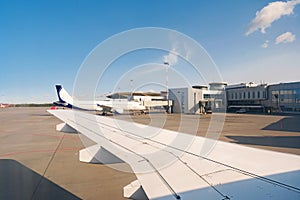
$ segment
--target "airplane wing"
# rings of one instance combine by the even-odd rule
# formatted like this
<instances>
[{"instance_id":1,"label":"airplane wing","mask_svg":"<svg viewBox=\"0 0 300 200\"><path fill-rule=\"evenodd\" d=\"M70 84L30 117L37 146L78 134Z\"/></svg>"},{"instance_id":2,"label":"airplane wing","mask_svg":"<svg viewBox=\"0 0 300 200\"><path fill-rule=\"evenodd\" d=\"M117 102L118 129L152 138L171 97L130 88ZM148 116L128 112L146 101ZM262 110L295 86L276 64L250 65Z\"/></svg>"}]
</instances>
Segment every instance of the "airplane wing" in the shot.
<instances>
[{"instance_id":1,"label":"airplane wing","mask_svg":"<svg viewBox=\"0 0 300 200\"><path fill-rule=\"evenodd\" d=\"M112 112L112 107L104 105L97 103L97 107L99 107L105 112Z\"/></svg>"},{"instance_id":2,"label":"airplane wing","mask_svg":"<svg viewBox=\"0 0 300 200\"><path fill-rule=\"evenodd\" d=\"M100 110L104 113L115 113L122 114L124 112L123 109L119 108L114 108L111 106L109 106L97 103L97 106L101 108L103 110Z\"/></svg>"},{"instance_id":3,"label":"airplane wing","mask_svg":"<svg viewBox=\"0 0 300 200\"><path fill-rule=\"evenodd\" d=\"M162 200L173 199L252 199L300 199L300 156L269 151L218 141L217 143L209 139L143 125L90 114L82 112L69 110L49 110L49 112L64 122L57 126L57 130L68 132L77 131L94 141L96 145L81 150L79 159L84 162L93 162L97 160L103 163L117 161L123 161L129 164L132 170L136 174L137 180L124 187L124 196L133 199L158 199ZM213 144L214 148L207 152L203 150L207 144Z\"/></svg>"}]
</instances>

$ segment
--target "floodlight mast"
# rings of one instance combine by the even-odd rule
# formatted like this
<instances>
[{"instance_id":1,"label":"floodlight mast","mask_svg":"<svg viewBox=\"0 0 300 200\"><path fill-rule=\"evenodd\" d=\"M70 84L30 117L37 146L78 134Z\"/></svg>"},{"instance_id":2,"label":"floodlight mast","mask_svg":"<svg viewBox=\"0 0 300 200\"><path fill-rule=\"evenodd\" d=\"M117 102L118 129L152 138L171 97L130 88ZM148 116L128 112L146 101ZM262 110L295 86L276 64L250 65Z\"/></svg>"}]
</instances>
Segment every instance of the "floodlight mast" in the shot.
<instances>
[{"instance_id":1,"label":"floodlight mast","mask_svg":"<svg viewBox=\"0 0 300 200\"><path fill-rule=\"evenodd\" d=\"M169 62L164 62L164 63L166 66L166 95L167 105L167 109L166 110L168 114L169 112L169 106L168 91L168 69L170 65Z\"/></svg>"}]
</instances>

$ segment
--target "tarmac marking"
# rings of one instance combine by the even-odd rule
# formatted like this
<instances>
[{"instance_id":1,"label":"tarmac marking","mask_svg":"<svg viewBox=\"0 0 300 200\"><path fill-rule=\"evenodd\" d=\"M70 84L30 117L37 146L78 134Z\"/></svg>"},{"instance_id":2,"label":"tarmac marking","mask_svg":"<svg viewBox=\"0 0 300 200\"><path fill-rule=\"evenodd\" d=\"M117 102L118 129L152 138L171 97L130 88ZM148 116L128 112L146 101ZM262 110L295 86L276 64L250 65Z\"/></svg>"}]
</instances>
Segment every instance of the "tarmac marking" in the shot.
<instances>
[{"instance_id":1,"label":"tarmac marking","mask_svg":"<svg viewBox=\"0 0 300 200\"><path fill-rule=\"evenodd\" d=\"M34 150L24 151L12 152L0 155L0 157L4 157L16 155L30 153L43 153L54 152L57 150L55 149L42 149L40 150ZM83 149L81 148L75 148L69 147L71 148L66 148L58 149L57 151L61 152L66 151L75 151L75 150L77 151Z\"/></svg>"},{"instance_id":2,"label":"tarmac marking","mask_svg":"<svg viewBox=\"0 0 300 200\"><path fill-rule=\"evenodd\" d=\"M57 138L62 138L63 136L62 135L58 135L44 134L33 134L31 135L38 136L45 136ZM76 141L80 140L80 138L72 136L66 136L63 138L66 138L71 139Z\"/></svg>"}]
</instances>

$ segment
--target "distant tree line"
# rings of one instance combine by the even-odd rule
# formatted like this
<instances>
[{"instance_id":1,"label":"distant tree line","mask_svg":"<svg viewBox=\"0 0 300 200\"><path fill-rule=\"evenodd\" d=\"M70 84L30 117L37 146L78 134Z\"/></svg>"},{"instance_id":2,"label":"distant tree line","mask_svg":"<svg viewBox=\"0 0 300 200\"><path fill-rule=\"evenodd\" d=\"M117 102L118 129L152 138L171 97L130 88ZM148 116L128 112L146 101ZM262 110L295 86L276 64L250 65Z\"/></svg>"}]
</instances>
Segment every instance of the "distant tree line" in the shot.
<instances>
[{"instance_id":1,"label":"distant tree line","mask_svg":"<svg viewBox=\"0 0 300 200\"><path fill-rule=\"evenodd\" d=\"M11 107L49 107L54 105L51 103L35 104L37 103L30 103L28 104L12 104Z\"/></svg>"}]
</instances>

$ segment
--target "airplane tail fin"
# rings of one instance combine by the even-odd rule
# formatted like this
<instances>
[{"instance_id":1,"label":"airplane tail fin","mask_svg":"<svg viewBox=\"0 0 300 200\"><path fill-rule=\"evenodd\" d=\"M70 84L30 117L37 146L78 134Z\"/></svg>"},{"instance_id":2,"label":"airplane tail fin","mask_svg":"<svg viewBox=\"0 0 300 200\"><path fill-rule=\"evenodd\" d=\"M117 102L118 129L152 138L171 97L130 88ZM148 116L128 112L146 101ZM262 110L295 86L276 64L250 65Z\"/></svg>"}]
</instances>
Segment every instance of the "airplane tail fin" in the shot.
<instances>
[{"instance_id":1,"label":"airplane tail fin","mask_svg":"<svg viewBox=\"0 0 300 200\"><path fill-rule=\"evenodd\" d=\"M56 89L59 101L59 102L64 103L73 104L73 99L68 93L62 86L63 85L56 85Z\"/></svg>"}]
</instances>

